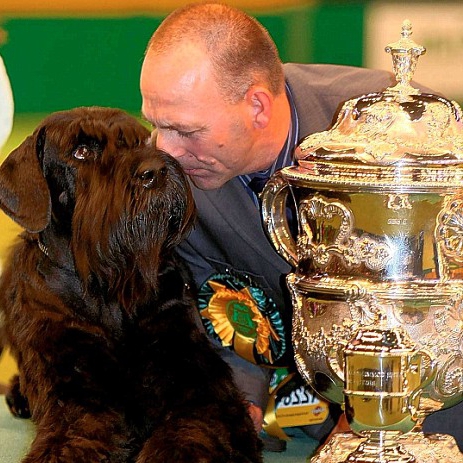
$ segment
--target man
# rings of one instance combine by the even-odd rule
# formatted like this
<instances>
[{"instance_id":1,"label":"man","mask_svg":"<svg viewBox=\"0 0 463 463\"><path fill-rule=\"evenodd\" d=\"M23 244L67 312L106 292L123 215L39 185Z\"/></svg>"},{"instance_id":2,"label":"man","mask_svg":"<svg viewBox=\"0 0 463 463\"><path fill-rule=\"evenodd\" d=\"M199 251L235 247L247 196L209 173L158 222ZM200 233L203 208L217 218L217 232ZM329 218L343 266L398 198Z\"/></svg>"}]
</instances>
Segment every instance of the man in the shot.
<instances>
[{"instance_id":1,"label":"man","mask_svg":"<svg viewBox=\"0 0 463 463\"><path fill-rule=\"evenodd\" d=\"M275 45L264 27L244 13L228 6L210 3L186 6L172 13L154 33L148 45L141 74L142 113L155 129L153 133L158 148L165 150L179 161L191 180L198 209L196 229L178 250L189 263L200 291L199 304L207 331L223 347L223 354L234 370L236 381L250 402L249 409L257 428L261 427L268 398L270 367L291 363L291 304L285 283L285 275L291 271L290 265L280 257L268 239L262 226L258 195L253 187L260 179L264 182L279 168L292 164L292 151L303 136L327 129L341 103L354 96L381 90L396 83L391 73L340 66L288 64L282 65ZM312 434L322 440L334 424L329 418L324 424L313 428Z\"/></svg>"}]
</instances>

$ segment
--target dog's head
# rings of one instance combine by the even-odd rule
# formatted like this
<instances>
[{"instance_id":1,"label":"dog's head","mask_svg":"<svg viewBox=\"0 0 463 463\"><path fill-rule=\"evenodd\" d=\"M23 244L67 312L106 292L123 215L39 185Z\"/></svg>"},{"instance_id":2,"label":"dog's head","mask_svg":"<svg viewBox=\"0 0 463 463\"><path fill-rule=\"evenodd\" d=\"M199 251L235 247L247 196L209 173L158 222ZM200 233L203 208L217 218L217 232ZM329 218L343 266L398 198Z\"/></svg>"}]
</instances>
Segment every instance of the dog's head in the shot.
<instances>
[{"instance_id":1,"label":"dog's head","mask_svg":"<svg viewBox=\"0 0 463 463\"><path fill-rule=\"evenodd\" d=\"M162 253L179 242L190 229L194 215L194 203L187 179L179 165L172 157L155 149L149 141L149 131L134 118L119 110L107 108L89 107L54 113L44 120L31 136L9 155L0 168L0 206L9 216L30 233L37 234L50 246L50 239L69 244L78 271L84 281L94 274L103 280L116 281L124 273L146 267L145 272L156 272L156 263Z\"/></svg>"}]
</instances>

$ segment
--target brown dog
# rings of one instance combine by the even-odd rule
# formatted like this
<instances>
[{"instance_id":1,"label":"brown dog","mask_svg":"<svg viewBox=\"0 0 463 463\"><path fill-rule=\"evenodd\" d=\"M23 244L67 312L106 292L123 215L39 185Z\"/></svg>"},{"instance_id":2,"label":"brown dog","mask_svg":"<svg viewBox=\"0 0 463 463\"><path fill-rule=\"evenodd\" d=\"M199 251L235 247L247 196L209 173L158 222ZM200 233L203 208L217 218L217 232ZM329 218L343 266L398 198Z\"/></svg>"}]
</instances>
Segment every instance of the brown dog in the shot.
<instances>
[{"instance_id":1,"label":"brown dog","mask_svg":"<svg viewBox=\"0 0 463 463\"><path fill-rule=\"evenodd\" d=\"M37 435L24 462L70 462L74 463L129 462L210 462L218 463L261 462L260 444L242 398L235 387L230 372L199 327L188 273L175 254L174 247L188 232L193 222L194 206L187 180L177 162L148 144L149 131L120 110L97 108L79 108L51 115L0 166L0 207L26 230L4 269L0 285L0 307L4 318L3 335L18 363L19 377L13 381L9 399L13 413L31 417L37 425Z\"/></svg>"}]
</instances>

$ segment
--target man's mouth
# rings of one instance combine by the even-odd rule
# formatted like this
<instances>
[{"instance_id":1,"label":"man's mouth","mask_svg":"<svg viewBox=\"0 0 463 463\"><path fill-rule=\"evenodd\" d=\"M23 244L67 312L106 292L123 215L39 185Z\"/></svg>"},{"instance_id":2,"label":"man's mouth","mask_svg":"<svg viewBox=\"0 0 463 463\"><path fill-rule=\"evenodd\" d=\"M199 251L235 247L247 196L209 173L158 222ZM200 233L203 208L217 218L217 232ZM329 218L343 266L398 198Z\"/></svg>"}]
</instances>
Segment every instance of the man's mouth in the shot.
<instances>
[{"instance_id":1,"label":"man's mouth","mask_svg":"<svg viewBox=\"0 0 463 463\"><path fill-rule=\"evenodd\" d=\"M193 176L201 176L201 172L205 173L209 173L208 172L206 169L202 168L184 168L184 172L188 175Z\"/></svg>"}]
</instances>

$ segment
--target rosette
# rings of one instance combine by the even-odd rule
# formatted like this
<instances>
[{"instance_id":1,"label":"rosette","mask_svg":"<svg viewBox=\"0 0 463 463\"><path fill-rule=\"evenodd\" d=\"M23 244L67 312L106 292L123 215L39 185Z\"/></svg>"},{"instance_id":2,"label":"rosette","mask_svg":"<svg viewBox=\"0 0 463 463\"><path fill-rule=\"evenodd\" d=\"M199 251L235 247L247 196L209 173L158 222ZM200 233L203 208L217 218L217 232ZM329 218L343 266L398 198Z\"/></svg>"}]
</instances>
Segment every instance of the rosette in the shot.
<instances>
[{"instance_id":1,"label":"rosette","mask_svg":"<svg viewBox=\"0 0 463 463\"><path fill-rule=\"evenodd\" d=\"M271 366L275 365L285 352L286 348L285 332L282 320L273 300L265 294L263 290L247 281L243 281L229 274L215 274L201 286L199 293L199 308L207 333L213 337L219 340L223 346L231 348L239 355L252 363Z\"/></svg>"}]
</instances>

